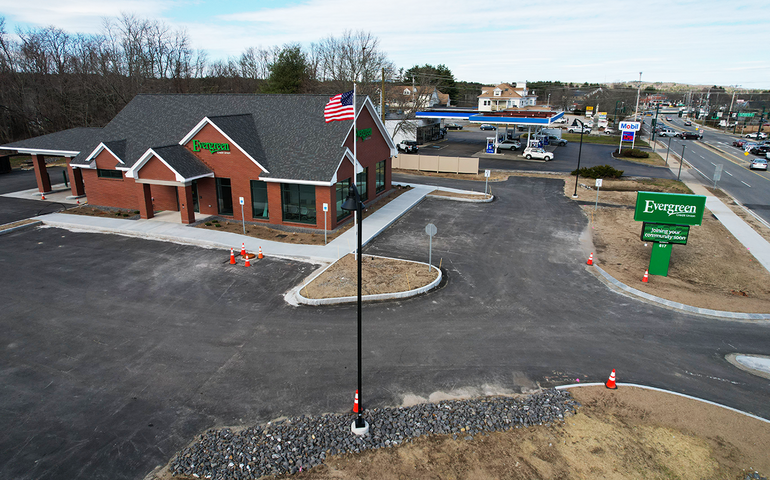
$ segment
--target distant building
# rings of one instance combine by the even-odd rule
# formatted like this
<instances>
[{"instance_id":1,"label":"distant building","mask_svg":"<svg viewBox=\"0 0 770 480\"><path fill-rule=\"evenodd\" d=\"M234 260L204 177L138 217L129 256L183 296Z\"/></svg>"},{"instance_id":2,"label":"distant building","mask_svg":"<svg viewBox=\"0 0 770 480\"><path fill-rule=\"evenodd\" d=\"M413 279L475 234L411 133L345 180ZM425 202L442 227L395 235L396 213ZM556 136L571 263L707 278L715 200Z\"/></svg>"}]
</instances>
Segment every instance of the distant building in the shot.
<instances>
[{"instance_id":1,"label":"distant building","mask_svg":"<svg viewBox=\"0 0 770 480\"><path fill-rule=\"evenodd\" d=\"M517 83L515 87L506 83L502 83L496 86L486 86L482 87L482 93L478 97L478 111L483 112L503 111L510 109L516 109L536 105L537 95L529 95L525 82Z\"/></svg>"}]
</instances>

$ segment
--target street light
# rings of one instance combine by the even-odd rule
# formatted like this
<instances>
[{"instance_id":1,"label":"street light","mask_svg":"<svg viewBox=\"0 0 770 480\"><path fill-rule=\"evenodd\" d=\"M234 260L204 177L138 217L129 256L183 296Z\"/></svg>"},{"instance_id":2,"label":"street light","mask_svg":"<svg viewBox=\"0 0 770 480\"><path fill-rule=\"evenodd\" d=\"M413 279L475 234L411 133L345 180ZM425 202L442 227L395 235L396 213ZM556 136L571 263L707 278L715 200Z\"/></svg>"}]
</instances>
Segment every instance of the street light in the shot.
<instances>
[{"instance_id":1,"label":"street light","mask_svg":"<svg viewBox=\"0 0 770 480\"><path fill-rule=\"evenodd\" d=\"M353 181L350 186L348 196L341 206L343 210L356 212L358 228L357 233L357 342L358 368L358 377L357 381L359 405L358 410L358 416L351 426L352 432L357 435L364 435L368 433L369 427L368 423L362 418L363 407L362 392L362 251L362 218L363 206L357 186Z\"/></svg>"},{"instance_id":2,"label":"street light","mask_svg":"<svg viewBox=\"0 0 770 480\"><path fill-rule=\"evenodd\" d=\"M578 198L577 191L579 176L580 163L582 151L582 147L584 127L584 123L578 119L574 119L580 123L581 127L580 144L579 149L578 162L576 172L575 190L574 191L573 198Z\"/></svg>"}]
</instances>

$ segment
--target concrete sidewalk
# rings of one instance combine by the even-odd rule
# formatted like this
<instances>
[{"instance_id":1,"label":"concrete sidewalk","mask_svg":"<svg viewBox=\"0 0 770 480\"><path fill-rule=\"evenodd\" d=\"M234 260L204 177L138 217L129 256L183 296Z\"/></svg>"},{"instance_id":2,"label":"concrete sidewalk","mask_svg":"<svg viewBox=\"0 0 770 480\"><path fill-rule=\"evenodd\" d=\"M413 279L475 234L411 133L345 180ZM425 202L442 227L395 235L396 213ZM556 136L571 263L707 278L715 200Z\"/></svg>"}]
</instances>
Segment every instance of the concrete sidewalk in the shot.
<instances>
[{"instance_id":1,"label":"concrete sidewalk","mask_svg":"<svg viewBox=\"0 0 770 480\"><path fill-rule=\"evenodd\" d=\"M770 272L770 243L761 236L750 226L739 217L726 205L708 191L701 182L699 178L694 176L690 171L682 170L681 180L696 194L706 196L706 206L709 210L756 259L764 268ZM677 163L676 168L672 163L669 167L675 174L679 167ZM681 156L674 153L677 162L681 160Z\"/></svg>"},{"instance_id":2,"label":"concrete sidewalk","mask_svg":"<svg viewBox=\"0 0 770 480\"><path fill-rule=\"evenodd\" d=\"M108 233L140 237L150 239L190 244L212 248L239 249L243 242L248 252L257 252L260 246L264 254L270 256L289 257L321 262L332 262L352 251L356 248L356 228L351 228L325 246L291 244L260 239L243 235L187 226L174 222L166 222L154 220L133 220L55 213L34 218L50 226L64 228L69 230ZM437 189L452 191L458 190L410 183L413 188L394 199L366 218L363 224L363 236L362 243L365 245L412 208L424 199L427 194Z\"/></svg>"}]
</instances>

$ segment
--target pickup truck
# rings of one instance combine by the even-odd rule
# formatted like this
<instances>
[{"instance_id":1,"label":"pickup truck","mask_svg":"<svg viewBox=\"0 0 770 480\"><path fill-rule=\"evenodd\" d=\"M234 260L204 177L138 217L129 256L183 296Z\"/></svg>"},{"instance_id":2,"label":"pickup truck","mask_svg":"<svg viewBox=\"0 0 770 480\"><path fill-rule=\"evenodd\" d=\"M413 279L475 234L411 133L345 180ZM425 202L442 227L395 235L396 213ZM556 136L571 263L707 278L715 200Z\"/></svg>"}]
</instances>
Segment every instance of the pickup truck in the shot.
<instances>
[{"instance_id":1,"label":"pickup truck","mask_svg":"<svg viewBox=\"0 0 770 480\"><path fill-rule=\"evenodd\" d=\"M568 133L581 133L581 127L579 126L571 126L567 129ZM582 129L582 133L586 134L590 134L591 132L591 128L585 125Z\"/></svg>"},{"instance_id":2,"label":"pickup truck","mask_svg":"<svg viewBox=\"0 0 770 480\"><path fill-rule=\"evenodd\" d=\"M416 141L402 140L397 146L397 150L406 153L417 153L419 150L419 148Z\"/></svg>"}]
</instances>

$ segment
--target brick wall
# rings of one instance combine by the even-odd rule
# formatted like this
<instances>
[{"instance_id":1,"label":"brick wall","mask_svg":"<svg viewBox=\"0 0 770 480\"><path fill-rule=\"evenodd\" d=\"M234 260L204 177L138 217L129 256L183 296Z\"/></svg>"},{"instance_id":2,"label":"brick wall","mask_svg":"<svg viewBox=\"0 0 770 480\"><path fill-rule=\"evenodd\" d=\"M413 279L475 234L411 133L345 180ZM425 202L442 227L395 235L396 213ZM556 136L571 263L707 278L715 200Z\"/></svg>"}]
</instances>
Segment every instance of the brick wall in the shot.
<instances>
[{"instance_id":1,"label":"brick wall","mask_svg":"<svg viewBox=\"0 0 770 480\"><path fill-rule=\"evenodd\" d=\"M138 196L142 191L132 179L127 179L122 171L122 179L104 178L98 177L96 169L82 169L82 172L88 203L92 205L138 210L139 204ZM118 162L116 158L105 149L94 160L98 169L115 170L115 166Z\"/></svg>"}]
</instances>

